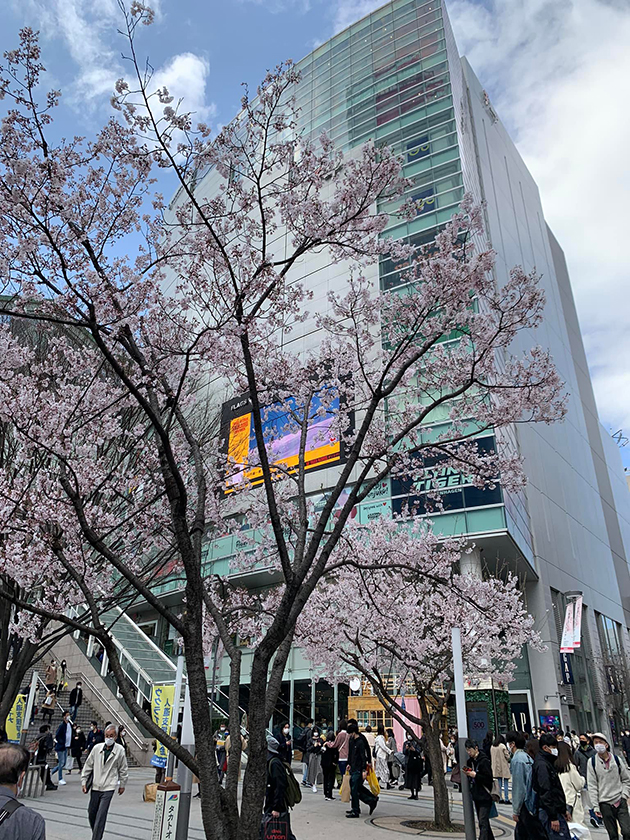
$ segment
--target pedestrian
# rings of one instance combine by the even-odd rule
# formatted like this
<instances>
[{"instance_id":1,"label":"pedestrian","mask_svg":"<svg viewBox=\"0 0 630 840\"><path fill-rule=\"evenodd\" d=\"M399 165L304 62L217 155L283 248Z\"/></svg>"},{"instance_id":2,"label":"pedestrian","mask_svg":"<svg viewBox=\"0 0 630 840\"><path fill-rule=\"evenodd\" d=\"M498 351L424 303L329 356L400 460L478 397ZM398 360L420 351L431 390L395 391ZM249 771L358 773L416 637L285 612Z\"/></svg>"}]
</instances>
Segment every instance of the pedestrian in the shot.
<instances>
[{"instance_id":1,"label":"pedestrian","mask_svg":"<svg viewBox=\"0 0 630 840\"><path fill-rule=\"evenodd\" d=\"M48 692L55 690L56 692L57 684L57 664L55 659L52 659L50 663L46 669L45 676L45 684Z\"/></svg>"},{"instance_id":2,"label":"pedestrian","mask_svg":"<svg viewBox=\"0 0 630 840\"><path fill-rule=\"evenodd\" d=\"M66 672L67 668L66 661L64 658L57 666L56 671L56 680L57 696L63 691L66 684Z\"/></svg>"},{"instance_id":3,"label":"pedestrian","mask_svg":"<svg viewBox=\"0 0 630 840\"><path fill-rule=\"evenodd\" d=\"M494 836L490 822L490 815L494 803L491 795L493 782L492 769L491 763L485 751L480 751L476 741L467 739L465 745L469 757L463 772L471 781L470 792L477 813L479 828L479 840L494 840Z\"/></svg>"},{"instance_id":4,"label":"pedestrian","mask_svg":"<svg viewBox=\"0 0 630 840\"><path fill-rule=\"evenodd\" d=\"M307 748L308 737L313 726L313 720L311 717L302 728L301 732L296 740L296 746L302 753L303 768L302 785L307 786L308 784L308 770L309 758Z\"/></svg>"},{"instance_id":5,"label":"pedestrian","mask_svg":"<svg viewBox=\"0 0 630 840\"><path fill-rule=\"evenodd\" d=\"M584 787L584 780L577 768L571 747L567 743L563 742L558 745L558 756L555 762L555 767L558 773L564 791L567 804L567 810L571 817L571 822L583 824L584 818L584 811L581 796L581 792Z\"/></svg>"},{"instance_id":6,"label":"pedestrian","mask_svg":"<svg viewBox=\"0 0 630 840\"><path fill-rule=\"evenodd\" d=\"M627 763L630 765L630 730L625 729L622 735L621 739L623 752Z\"/></svg>"},{"instance_id":7,"label":"pedestrian","mask_svg":"<svg viewBox=\"0 0 630 840\"><path fill-rule=\"evenodd\" d=\"M329 731L326 736L326 740L322 748L321 763L323 774L324 796L326 801L333 801L333 791L337 767L339 753L338 749L334 747L335 737L334 731Z\"/></svg>"},{"instance_id":8,"label":"pedestrian","mask_svg":"<svg viewBox=\"0 0 630 840\"><path fill-rule=\"evenodd\" d=\"M451 773L451 781L456 791L460 791L462 782L461 777L461 769L459 755L459 742L457 734L453 734L451 737L451 741L453 753L453 761Z\"/></svg>"},{"instance_id":9,"label":"pedestrian","mask_svg":"<svg viewBox=\"0 0 630 840\"><path fill-rule=\"evenodd\" d=\"M374 749L376 737L370 725L367 725L364 730L363 734L367 742L370 749L370 753L374 758Z\"/></svg>"},{"instance_id":10,"label":"pedestrian","mask_svg":"<svg viewBox=\"0 0 630 840\"><path fill-rule=\"evenodd\" d=\"M83 700L82 683L79 679L74 688L70 691L69 702L71 719L73 723L75 722L78 712Z\"/></svg>"},{"instance_id":11,"label":"pedestrian","mask_svg":"<svg viewBox=\"0 0 630 840\"><path fill-rule=\"evenodd\" d=\"M374 750L375 764L375 771L381 785L386 785L389 790L392 786L389 782L389 771L387 763L389 756L393 756L392 752L386 741L385 730L383 724L379 723L377 729L377 734L375 740Z\"/></svg>"},{"instance_id":12,"label":"pedestrian","mask_svg":"<svg viewBox=\"0 0 630 840\"><path fill-rule=\"evenodd\" d=\"M390 751L387 757L388 775L388 781L387 788L389 789L393 786L397 786L397 780L394 771L394 756L397 751L398 753L398 748L393 729L389 728L387 730L387 745ZM398 770L398 765L396 765Z\"/></svg>"},{"instance_id":13,"label":"pedestrian","mask_svg":"<svg viewBox=\"0 0 630 840\"><path fill-rule=\"evenodd\" d=\"M53 715L57 704L57 698L55 689L53 688L47 692L42 705L42 720L48 719L48 723L51 724Z\"/></svg>"},{"instance_id":14,"label":"pedestrian","mask_svg":"<svg viewBox=\"0 0 630 840\"><path fill-rule=\"evenodd\" d=\"M494 739L494 733L489 730L486 734L482 743L481 751L485 753L490 760L491 754L491 749Z\"/></svg>"},{"instance_id":15,"label":"pedestrian","mask_svg":"<svg viewBox=\"0 0 630 840\"><path fill-rule=\"evenodd\" d=\"M76 725L74 728L70 749L71 755L77 762L79 771L82 771L82 757L86 747L86 737L80 726Z\"/></svg>"},{"instance_id":16,"label":"pedestrian","mask_svg":"<svg viewBox=\"0 0 630 840\"><path fill-rule=\"evenodd\" d=\"M582 802L584 810L588 810L591 825L595 828L603 826L603 819L597 817L595 812L594 805L591 799L587 781L587 774L588 760L597 753L592 745L590 738L586 733L580 733L579 738L579 746L574 753L574 758L578 770L584 781L585 786L582 791Z\"/></svg>"},{"instance_id":17,"label":"pedestrian","mask_svg":"<svg viewBox=\"0 0 630 840\"><path fill-rule=\"evenodd\" d=\"M40 772L41 780L45 782L46 790L57 790L57 786L53 784L50 775L50 769L47 764L48 754L54 749L54 740L48 724L43 724L39 730L39 736L35 743L34 758L34 763L42 768Z\"/></svg>"},{"instance_id":18,"label":"pedestrian","mask_svg":"<svg viewBox=\"0 0 630 840\"><path fill-rule=\"evenodd\" d=\"M334 748L338 750L339 755L338 762L338 769L342 779L346 772L348 761L349 737L347 730L347 720L344 719L340 721L338 732L333 743Z\"/></svg>"},{"instance_id":19,"label":"pedestrian","mask_svg":"<svg viewBox=\"0 0 630 840\"><path fill-rule=\"evenodd\" d=\"M92 830L92 840L102 840L109 808L115 791L120 795L124 793L128 778L128 763L122 746L116 743L118 728L113 724L107 724L104 733L104 742L95 744L88 756L82 771L81 777L83 794L87 794L89 778L92 777L88 813L89 823Z\"/></svg>"},{"instance_id":20,"label":"pedestrian","mask_svg":"<svg viewBox=\"0 0 630 840\"><path fill-rule=\"evenodd\" d=\"M371 766L371 748L364 734L360 733L356 720L352 719L348 724L349 744L348 763L350 770L351 808L346 814L346 818L360 818L360 802L363 802L369 806L369 813L371 816L378 803L378 798L363 785L367 775L367 771Z\"/></svg>"},{"instance_id":21,"label":"pedestrian","mask_svg":"<svg viewBox=\"0 0 630 840\"><path fill-rule=\"evenodd\" d=\"M576 732L575 730L571 730L571 743L572 751L574 752L579 746L579 737Z\"/></svg>"},{"instance_id":22,"label":"pedestrian","mask_svg":"<svg viewBox=\"0 0 630 840\"><path fill-rule=\"evenodd\" d=\"M424 764L422 747L419 741L409 734L403 748L403 753L406 759L405 778L405 786L409 789L410 793L409 799L414 800L418 800L418 793L422 788L422 778L424 774Z\"/></svg>"},{"instance_id":23,"label":"pedestrian","mask_svg":"<svg viewBox=\"0 0 630 840\"><path fill-rule=\"evenodd\" d=\"M266 791L264 807L264 813L275 819L281 818L287 825L287 840L293 840L293 835L291 831L289 811L286 803L288 783L287 772L279 758L278 751L279 744L273 735L267 735L267 742L268 755L267 762Z\"/></svg>"},{"instance_id":24,"label":"pedestrian","mask_svg":"<svg viewBox=\"0 0 630 840\"><path fill-rule=\"evenodd\" d=\"M312 787L313 792L317 793L317 781L321 767L323 740L318 726L313 726L309 731L307 739L308 769L308 785Z\"/></svg>"},{"instance_id":25,"label":"pedestrian","mask_svg":"<svg viewBox=\"0 0 630 840\"><path fill-rule=\"evenodd\" d=\"M509 781L511 777L510 768L510 759L511 755L506 745L505 740L502 735L497 735L491 748L491 762L493 778L498 782L501 797L500 802L504 804L511 804L509 797Z\"/></svg>"},{"instance_id":26,"label":"pedestrian","mask_svg":"<svg viewBox=\"0 0 630 840\"><path fill-rule=\"evenodd\" d=\"M126 740L126 732L125 727L121 725L119 729L118 736L116 740L116 743L120 744L123 748L125 752L126 757L129 758L129 748L128 744Z\"/></svg>"},{"instance_id":27,"label":"pedestrian","mask_svg":"<svg viewBox=\"0 0 630 840\"><path fill-rule=\"evenodd\" d=\"M104 733L98 726L98 722L92 719L90 730L88 733L86 741L86 746L89 754L95 745L104 741Z\"/></svg>"},{"instance_id":28,"label":"pedestrian","mask_svg":"<svg viewBox=\"0 0 630 840\"><path fill-rule=\"evenodd\" d=\"M64 786L67 784L63 778L63 772L68 756L68 752L71 746L73 730L69 711L65 711L63 715L62 721L57 729L55 736L55 750L57 754L58 764L51 772L51 774L58 773L58 785Z\"/></svg>"},{"instance_id":29,"label":"pedestrian","mask_svg":"<svg viewBox=\"0 0 630 840\"><path fill-rule=\"evenodd\" d=\"M570 836L567 821L568 816L567 805L563 787L555 767L555 761L558 755L558 744L557 737L551 733L545 732L539 738L540 750L534 761L532 773L532 787L538 798L538 816L549 840L569 840Z\"/></svg>"},{"instance_id":30,"label":"pedestrian","mask_svg":"<svg viewBox=\"0 0 630 840\"><path fill-rule=\"evenodd\" d=\"M292 741L289 722L285 721L274 730L273 734L279 744L279 758L290 766L292 761L293 751Z\"/></svg>"},{"instance_id":31,"label":"pedestrian","mask_svg":"<svg viewBox=\"0 0 630 840\"><path fill-rule=\"evenodd\" d=\"M213 737L214 739L215 755L219 782L222 782L225 770L224 770L226 763L226 754L225 743L228 733L228 731L225 723L221 722L218 730L216 730Z\"/></svg>"},{"instance_id":32,"label":"pedestrian","mask_svg":"<svg viewBox=\"0 0 630 840\"><path fill-rule=\"evenodd\" d=\"M231 745L231 735L228 733L225 744L226 752L226 762L229 768ZM241 753L244 753L247 748L248 744L248 739L242 734L240 735L241 741ZM239 760L238 777L238 781L240 781L240 767L241 763ZM289 760L289 767L291 762Z\"/></svg>"},{"instance_id":33,"label":"pedestrian","mask_svg":"<svg viewBox=\"0 0 630 840\"><path fill-rule=\"evenodd\" d=\"M512 757L510 764L512 783L512 803L513 819L516 824L514 834L516 840L545 840L545 834L536 813L536 798L532 788L532 777L533 759L525 752L526 736L523 732L511 731L506 734L507 745Z\"/></svg>"},{"instance_id":34,"label":"pedestrian","mask_svg":"<svg viewBox=\"0 0 630 840\"><path fill-rule=\"evenodd\" d=\"M617 840L618 836L617 822L621 830L623 840L630 840L630 815L628 811L627 799L630 795L630 772L623 762L610 752L610 744L604 734L598 732L593 734L592 740L596 754L588 760L587 771L587 780L590 798L595 808L596 816L601 816L610 840Z\"/></svg>"},{"instance_id":35,"label":"pedestrian","mask_svg":"<svg viewBox=\"0 0 630 840\"><path fill-rule=\"evenodd\" d=\"M3 825L0 829L0 837L10 840L46 840L45 822L42 816L32 809L23 805L18 799L18 792L23 785L30 759L29 751L19 744L0 744L0 821Z\"/></svg>"}]
</instances>

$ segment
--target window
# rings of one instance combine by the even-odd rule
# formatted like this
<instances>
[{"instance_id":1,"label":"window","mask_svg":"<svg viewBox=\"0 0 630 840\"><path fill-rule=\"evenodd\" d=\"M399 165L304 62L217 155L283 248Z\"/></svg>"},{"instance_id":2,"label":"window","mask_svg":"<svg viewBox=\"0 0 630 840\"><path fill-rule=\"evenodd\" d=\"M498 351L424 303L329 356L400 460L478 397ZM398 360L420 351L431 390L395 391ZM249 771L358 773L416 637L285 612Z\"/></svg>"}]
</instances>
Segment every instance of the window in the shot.
<instances>
[{"instance_id":1,"label":"window","mask_svg":"<svg viewBox=\"0 0 630 840\"><path fill-rule=\"evenodd\" d=\"M393 724L391 716L388 716L384 709L379 709L375 710L357 710L356 716L360 730L364 730L369 724L374 732L375 731L380 723L386 728L392 728Z\"/></svg>"}]
</instances>

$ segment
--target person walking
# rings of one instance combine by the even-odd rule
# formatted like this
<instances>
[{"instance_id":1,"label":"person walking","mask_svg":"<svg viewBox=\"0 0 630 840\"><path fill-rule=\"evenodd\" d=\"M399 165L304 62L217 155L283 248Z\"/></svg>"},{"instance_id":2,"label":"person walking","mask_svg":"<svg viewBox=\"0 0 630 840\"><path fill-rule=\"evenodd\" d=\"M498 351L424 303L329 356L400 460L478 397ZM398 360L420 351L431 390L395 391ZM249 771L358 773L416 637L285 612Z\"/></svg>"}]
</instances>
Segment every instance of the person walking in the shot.
<instances>
[{"instance_id":1,"label":"person walking","mask_svg":"<svg viewBox=\"0 0 630 840\"><path fill-rule=\"evenodd\" d=\"M582 791L582 802L584 810L588 810L591 824L594 828L603 827L603 819L596 817L594 806L588 789L587 774L588 760L597 753L593 747L589 736L585 733L580 733L579 738L579 745L574 754L574 758L578 771L583 778L585 786Z\"/></svg>"},{"instance_id":2,"label":"person walking","mask_svg":"<svg viewBox=\"0 0 630 840\"><path fill-rule=\"evenodd\" d=\"M79 680L71 691L69 698L69 709L72 722L74 723L83 700L82 682Z\"/></svg>"},{"instance_id":3,"label":"person walking","mask_svg":"<svg viewBox=\"0 0 630 840\"><path fill-rule=\"evenodd\" d=\"M20 745L16 744L3 743L0 747L0 821L2 825L0 829L0 837L10 840L46 840L45 820L41 815L18 800L18 792L23 785L30 759L29 751Z\"/></svg>"},{"instance_id":4,"label":"person walking","mask_svg":"<svg viewBox=\"0 0 630 840\"><path fill-rule=\"evenodd\" d=\"M351 808L346 814L346 818L360 818L360 802L365 802L369 807L370 816L378 805L378 798L370 791L366 789L363 783L367 775L367 770L371 765L371 749L365 735L359 731L357 722L353 720L348 722L349 746L348 760L351 776L350 780L351 792Z\"/></svg>"},{"instance_id":5,"label":"person walking","mask_svg":"<svg viewBox=\"0 0 630 840\"><path fill-rule=\"evenodd\" d=\"M47 764L48 754L54 749L54 740L48 724L45 724L40 727L34 755L34 764L41 767L40 775L41 779L45 782L46 790L57 790L57 786L53 784L50 775L50 769Z\"/></svg>"},{"instance_id":6,"label":"person walking","mask_svg":"<svg viewBox=\"0 0 630 840\"><path fill-rule=\"evenodd\" d=\"M507 733L506 738L508 748L511 754L510 766L512 782L512 803L513 819L516 825L514 832L515 840L545 840L546 836L536 814L536 798L532 788L532 777L533 759L525 752L526 736L523 732L512 731Z\"/></svg>"},{"instance_id":7,"label":"person walking","mask_svg":"<svg viewBox=\"0 0 630 840\"><path fill-rule=\"evenodd\" d=\"M57 696L63 691L66 683L66 672L67 668L66 661L64 658L57 666L56 671L56 684Z\"/></svg>"},{"instance_id":8,"label":"person walking","mask_svg":"<svg viewBox=\"0 0 630 840\"><path fill-rule=\"evenodd\" d=\"M490 753L493 778L498 781L499 789L501 797L501 803L506 804L511 804L509 797L509 781L511 777L510 768L510 759L511 755L506 745L505 740L502 735L497 735L492 745Z\"/></svg>"},{"instance_id":9,"label":"person walking","mask_svg":"<svg viewBox=\"0 0 630 840\"><path fill-rule=\"evenodd\" d=\"M555 767L557 771L564 791L567 804L567 810L571 817L571 822L583 824L584 818L584 810L581 797L581 793L585 783L577 768L571 747L563 742L558 745L558 756L555 763Z\"/></svg>"},{"instance_id":10,"label":"person walking","mask_svg":"<svg viewBox=\"0 0 630 840\"><path fill-rule=\"evenodd\" d=\"M293 753L293 744L290 732L289 721L285 721L274 730L273 734L279 745L279 758L290 766L292 761Z\"/></svg>"},{"instance_id":11,"label":"person walking","mask_svg":"<svg viewBox=\"0 0 630 840\"><path fill-rule=\"evenodd\" d=\"M325 801L333 801L333 792L339 753L338 749L334 747L335 737L334 731L329 731L326 736L326 740L322 749L321 759L321 763L323 774L324 791Z\"/></svg>"},{"instance_id":12,"label":"person walking","mask_svg":"<svg viewBox=\"0 0 630 840\"><path fill-rule=\"evenodd\" d=\"M95 745L104 741L104 733L98 726L97 721L93 720L91 723L90 731L87 736L86 745L89 754Z\"/></svg>"},{"instance_id":13,"label":"person walking","mask_svg":"<svg viewBox=\"0 0 630 840\"><path fill-rule=\"evenodd\" d=\"M307 739L308 769L308 777L307 779L308 785L312 787L313 792L317 793L317 782L319 774L321 768L323 740L319 728L315 726L309 731Z\"/></svg>"},{"instance_id":14,"label":"person walking","mask_svg":"<svg viewBox=\"0 0 630 840\"><path fill-rule=\"evenodd\" d=\"M568 815L566 799L563 787L555 767L555 761L558 755L558 742L556 736L548 732L544 732L539 739L540 749L534 760L532 775L532 787L538 798L538 816L549 840L569 840L570 836L567 821Z\"/></svg>"},{"instance_id":15,"label":"person walking","mask_svg":"<svg viewBox=\"0 0 630 840\"><path fill-rule=\"evenodd\" d=\"M58 773L58 785L64 786L67 784L63 778L63 772L71 745L73 730L69 711L65 711L61 723L57 729L55 736L55 750L57 754L58 761L58 765L51 771L51 775Z\"/></svg>"},{"instance_id":16,"label":"person walking","mask_svg":"<svg viewBox=\"0 0 630 840\"><path fill-rule=\"evenodd\" d=\"M390 751L387 757L388 779L387 789L397 785L397 780L393 770L394 758L395 753L398 752L398 748L393 729L389 728L387 730L387 745Z\"/></svg>"},{"instance_id":17,"label":"person walking","mask_svg":"<svg viewBox=\"0 0 630 840\"><path fill-rule=\"evenodd\" d=\"M379 723L377 729L374 748L375 766L376 775L382 785L386 784L388 789L392 788L389 782L389 773L387 761L392 752L387 743L385 735L384 725Z\"/></svg>"},{"instance_id":18,"label":"person walking","mask_svg":"<svg viewBox=\"0 0 630 840\"><path fill-rule=\"evenodd\" d=\"M286 821L288 829L287 838L293 838L290 823L290 816L286 801L288 782L287 774L278 753L279 743L273 735L267 735L267 768L265 801L263 810L265 814L275 819L282 817Z\"/></svg>"},{"instance_id":19,"label":"person walking","mask_svg":"<svg viewBox=\"0 0 630 840\"><path fill-rule=\"evenodd\" d=\"M470 792L477 813L479 828L479 840L494 840L494 836L490 822L490 813L494 803L491 795L493 780L491 762L485 752L480 751L476 741L467 739L465 743L466 751L469 757L466 765L463 769L464 774L471 780Z\"/></svg>"},{"instance_id":20,"label":"person walking","mask_svg":"<svg viewBox=\"0 0 630 840\"><path fill-rule=\"evenodd\" d=\"M619 837L617 823L621 829L623 840L630 840L630 817L627 800L630 795L630 771L620 759L611 753L609 741L604 734L597 732L591 737L596 754L589 759L587 767L587 782L591 801L595 808L596 816L601 816L610 840L615 840Z\"/></svg>"},{"instance_id":21,"label":"person walking","mask_svg":"<svg viewBox=\"0 0 630 840\"><path fill-rule=\"evenodd\" d=\"M56 660L52 659L45 672L45 683L47 690L49 693L57 688L57 665Z\"/></svg>"},{"instance_id":22,"label":"person walking","mask_svg":"<svg viewBox=\"0 0 630 840\"><path fill-rule=\"evenodd\" d=\"M57 703L56 691L52 687L47 693L42 705L42 720L48 717L48 723L52 724L52 719Z\"/></svg>"},{"instance_id":23,"label":"person walking","mask_svg":"<svg viewBox=\"0 0 630 840\"><path fill-rule=\"evenodd\" d=\"M218 730L215 731L214 736L215 755L217 766L218 777L221 784L224 774L224 769L226 762L226 754L225 743L228 733L228 731L225 723L221 722Z\"/></svg>"},{"instance_id":24,"label":"person walking","mask_svg":"<svg viewBox=\"0 0 630 840\"><path fill-rule=\"evenodd\" d=\"M310 732L313 726L313 719L311 718L306 723L296 741L296 746L302 753L303 768L302 785L307 786L308 784L308 770L309 758L307 750L307 745Z\"/></svg>"},{"instance_id":25,"label":"person walking","mask_svg":"<svg viewBox=\"0 0 630 840\"><path fill-rule=\"evenodd\" d=\"M424 774L424 764L422 747L419 741L409 735L403 747L403 753L406 759L405 780L405 786L409 789L410 793L409 799L414 800L418 800L418 793L422 788L422 778Z\"/></svg>"},{"instance_id":26,"label":"person walking","mask_svg":"<svg viewBox=\"0 0 630 840\"><path fill-rule=\"evenodd\" d=\"M73 759L76 759L79 771L82 771L82 757L86 747L86 738L85 733L81 730L80 726L75 726L73 732L70 749L70 753Z\"/></svg>"},{"instance_id":27,"label":"person walking","mask_svg":"<svg viewBox=\"0 0 630 840\"><path fill-rule=\"evenodd\" d=\"M102 840L109 808L115 791L120 795L124 793L128 778L128 764L123 747L115 742L119 729L113 724L108 724L104 733L104 742L94 745L86 760L81 776L83 794L88 794L88 779L92 776L88 813L89 823L92 830L92 840Z\"/></svg>"},{"instance_id":28,"label":"person walking","mask_svg":"<svg viewBox=\"0 0 630 840\"><path fill-rule=\"evenodd\" d=\"M343 776L345 775L348 762L349 738L347 728L348 722L344 718L340 723L338 732L333 743L333 747L338 750L339 755L338 762L338 766L339 772L343 781Z\"/></svg>"},{"instance_id":29,"label":"person walking","mask_svg":"<svg viewBox=\"0 0 630 840\"><path fill-rule=\"evenodd\" d=\"M373 758L374 752L373 754L375 744L376 736L372 730L372 726L367 725L364 730L363 734L367 742L370 749L370 753Z\"/></svg>"}]
</instances>

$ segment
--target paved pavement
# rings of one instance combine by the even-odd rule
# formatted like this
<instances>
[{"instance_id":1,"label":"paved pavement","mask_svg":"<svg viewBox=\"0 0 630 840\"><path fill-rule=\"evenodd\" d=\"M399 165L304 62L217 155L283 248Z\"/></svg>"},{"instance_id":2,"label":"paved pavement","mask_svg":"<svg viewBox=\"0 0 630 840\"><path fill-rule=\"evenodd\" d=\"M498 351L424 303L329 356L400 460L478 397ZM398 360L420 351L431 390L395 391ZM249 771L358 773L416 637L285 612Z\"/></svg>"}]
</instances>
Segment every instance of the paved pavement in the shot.
<instances>
[{"instance_id":1,"label":"paved pavement","mask_svg":"<svg viewBox=\"0 0 630 840\"><path fill-rule=\"evenodd\" d=\"M303 787L303 800L292 813L292 828L298 840L314 840L342 832L345 840L387 840L389 833L383 830L394 827L399 837L418 833L399 825L398 820L430 819L432 815L432 788L424 788L418 801L408 801L406 792L384 791L372 819L350 820L345 819L346 805L337 798L332 802L325 801L321 789L317 794ZM67 785L38 799L25 799L23 803L37 809L46 819L48 840L90 840L91 836L86 813L88 797L82 794L78 772L74 771L67 779ZM129 784L124 795L113 799L103 840L150 840L154 805L142 802L142 793L145 783L153 780L152 770L143 769L130 769ZM496 837L513 838L510 806L499 806L499 818L493 821ZM205 840L201 824L199 801L193 800L188 840ZM452 814L455 820L461 820L461 796L451 790ZM592 831L593 840L604 840L606 834L602 831ZM422 834L424 838L440 836Z\"/></svg>"}]
</instances>

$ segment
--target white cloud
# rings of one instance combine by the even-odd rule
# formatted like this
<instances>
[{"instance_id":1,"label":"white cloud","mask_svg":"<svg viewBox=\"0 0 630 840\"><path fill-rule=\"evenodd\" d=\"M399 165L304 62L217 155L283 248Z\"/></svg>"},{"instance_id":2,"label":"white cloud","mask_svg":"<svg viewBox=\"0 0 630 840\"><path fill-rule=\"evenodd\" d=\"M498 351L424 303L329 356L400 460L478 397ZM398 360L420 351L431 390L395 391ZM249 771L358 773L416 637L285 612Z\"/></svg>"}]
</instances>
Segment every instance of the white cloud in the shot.
<instances>
[{"instance_id":1,"label":"white cloud","mask_svg":"<svg viewBox=\"0 0 630 840\"><path fill-rule=\"evenodd\" d=\"M195 54L187 52L177 55L168 61L165 66L156 71L152 84L153 89L166 86L176 101L180 98L184 98L183 109L194 113L195 119L206 121L215 116L216 110L214 103L206 104L206 86L209 74L209 64L207 60Z\"/></svg>"},{"instance_id":2,"label":"white cloud","mask_svg":"<svg viewBox=\"0 0 630 840\"><path fill-rule=\"evenodd\" d=\"M466 55L491 97L539 186L546 218L566 253L601 418L607 427L630 429L630 309L626 296L629 278L627 251L630 185L627 139L630 134L630 7L626 4L596 0L521 0L520 4L489 0L487 8L472 0L453 0L447 4L461 53Z\"/></svg>"},{"instance_id":3,"label":"white cloud","mask_svg":"<svg viewBox=\"0 0 630 840\"><path fill-rule=\"evenodd\" d=\"M338 33L382 5L381 0L338 0L333 4L335 8L333 20L333 27L334 33Z\"/></svg>"}]
</instances>

